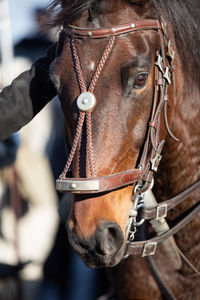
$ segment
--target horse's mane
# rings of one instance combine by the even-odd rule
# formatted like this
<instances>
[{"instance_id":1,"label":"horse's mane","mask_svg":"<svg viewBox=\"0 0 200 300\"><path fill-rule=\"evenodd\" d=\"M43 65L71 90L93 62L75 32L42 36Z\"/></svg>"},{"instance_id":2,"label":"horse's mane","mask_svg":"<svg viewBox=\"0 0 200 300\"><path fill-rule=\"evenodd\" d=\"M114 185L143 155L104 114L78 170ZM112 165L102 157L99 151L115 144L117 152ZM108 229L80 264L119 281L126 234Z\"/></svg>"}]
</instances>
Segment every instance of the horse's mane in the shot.
<instances>
[{"instance_id":1,"label":"horse's mane","mask_svg":"<svg viewBox=\"0 0 200 300\"><path fill-rule=\"evenodd\" d=\"M181 60L184 67L183 68L186 78L190 79L195 82L199 85L200 83L200 24L200 0L152 0L153 3L158 13L158 16L160 16L170 24L172 29L174 33L177 49Z\"/></svg>"},{"instance_id":2,"label":"horse's mane","mask_svg":"<svg viewBox=\"0 0 200 300\"><path fill-rule=\"evenodd\" d=\"M134 5L142 6L149 3L153 4L157 18L162 18L166 23L170 24L174 34L179 55L183 65L183 69L186 76L198 84L200 83L200 0L126 0ZM95 2L97 6L103 0L53 0L49 7L50 24L53 26L58 26L64 23L69 24L92 6Z\"/></svg>"}]
</instances>

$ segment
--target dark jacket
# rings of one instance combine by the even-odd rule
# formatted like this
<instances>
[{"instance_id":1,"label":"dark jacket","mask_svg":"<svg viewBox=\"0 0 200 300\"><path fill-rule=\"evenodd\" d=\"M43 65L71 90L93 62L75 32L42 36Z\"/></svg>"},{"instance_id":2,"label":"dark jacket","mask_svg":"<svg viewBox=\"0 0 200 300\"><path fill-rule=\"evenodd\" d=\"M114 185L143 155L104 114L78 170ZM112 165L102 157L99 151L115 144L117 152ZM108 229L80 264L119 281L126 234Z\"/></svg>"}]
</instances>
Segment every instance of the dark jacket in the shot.
<instances>
[{"instance_id":1,"label":"dark jacket","mask_svg":"<svg viewBox=\"0 0 200 300\"><path fill-rule=\"evenodd\" d=\"M49 67L55 56L56 43L47 50L47 54L45 57L41 58L34 62L30 70L26 71L20 75L12 82L10 86L5 87L0 94L0 141L4 140L12 133L17 131L26 124L31 121L34 116L56 95L56 91L49 77Z\"/></svg>"}]
</instances>

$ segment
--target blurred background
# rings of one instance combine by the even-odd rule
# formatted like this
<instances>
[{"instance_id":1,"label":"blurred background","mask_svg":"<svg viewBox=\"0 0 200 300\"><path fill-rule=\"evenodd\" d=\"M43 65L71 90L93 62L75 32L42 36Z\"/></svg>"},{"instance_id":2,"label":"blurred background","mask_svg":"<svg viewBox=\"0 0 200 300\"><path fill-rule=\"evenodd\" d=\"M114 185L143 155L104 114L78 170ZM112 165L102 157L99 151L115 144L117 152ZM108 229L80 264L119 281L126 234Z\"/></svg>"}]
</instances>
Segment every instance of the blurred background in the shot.
<instances>
[{"instance_id":1,"label":"blurred background","mask_svg":"<svg viewBox=\"0 0 200 300\"><path fill-rule=\"evenodd\" d=\"M81 260L71 249L69 245L65 226L70 210L72 200L70 196L57 193L55 189L55 181L62 171L66 161L68 150L65 144L63 121L59 100L55 98L26 126L18 133L13 134L6 140L0 143L0 300L103 300L108 299L105 294L109 286L106 270L93 270L86 267ZM11 83L14 78L24 71L29 69L34 61L45 54L47 48L58 39L58 28L41 34L40 20L46 13L47 0L0 0L0 90Z\"/></svg>"}]
</instances>

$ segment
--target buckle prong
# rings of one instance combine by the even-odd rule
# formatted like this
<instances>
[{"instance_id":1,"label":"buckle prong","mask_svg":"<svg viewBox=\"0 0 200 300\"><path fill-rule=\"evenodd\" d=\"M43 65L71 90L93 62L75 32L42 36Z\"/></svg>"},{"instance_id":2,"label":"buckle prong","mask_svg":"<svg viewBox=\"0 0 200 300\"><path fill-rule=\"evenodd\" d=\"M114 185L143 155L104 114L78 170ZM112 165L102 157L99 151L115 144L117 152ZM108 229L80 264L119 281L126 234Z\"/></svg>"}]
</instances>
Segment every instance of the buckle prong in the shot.
<instances>
[{"instance_id":1,"label":"buckle prong","mask_svg":"<svg viewBox=\"0 0 200 300\"><path fill-rule=\"evenodd\" d=\"M156 153L155 157L150 160L151 164L151 170L155 172L157 172L160 161L162 158L162 156L158 153Z\"/></svg>"}]
</instances>

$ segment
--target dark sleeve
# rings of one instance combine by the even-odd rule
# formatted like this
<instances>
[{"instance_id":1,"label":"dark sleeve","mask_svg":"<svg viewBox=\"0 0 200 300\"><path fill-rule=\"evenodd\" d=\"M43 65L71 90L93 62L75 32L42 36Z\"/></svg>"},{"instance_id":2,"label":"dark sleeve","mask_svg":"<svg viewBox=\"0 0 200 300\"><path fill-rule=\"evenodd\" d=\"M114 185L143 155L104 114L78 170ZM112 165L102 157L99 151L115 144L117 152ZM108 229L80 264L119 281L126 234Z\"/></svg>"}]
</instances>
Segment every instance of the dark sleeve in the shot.
<instances>
[{"instance_id":1,"label":"dark sleeve","mask_svg":"<svg viewBox=\"0 0 200 300\"><path fill-rule=\"evenodd\" d=\"M0 141L4 140L12 133L17 131L26 124L31 121L34 116L56 95L56 91L49 77L49 67L55 56L56 43L49 48L46 56L37 60L32 66L30 70L26 71L20 75L12 82L10 86L5 87L0 94Z\"/></svg>"}]
</instances>

